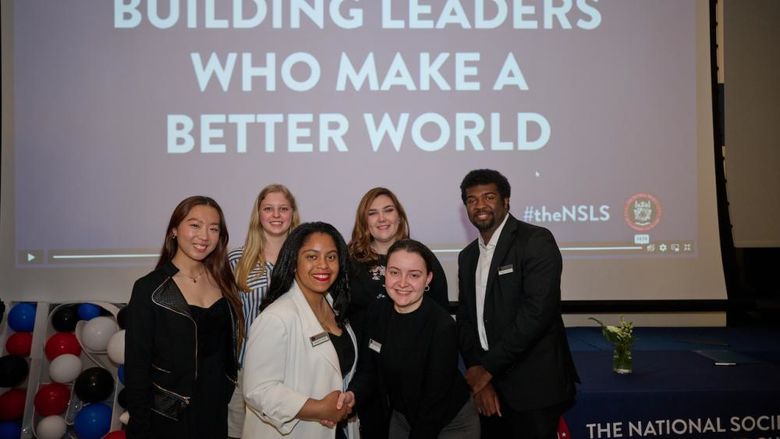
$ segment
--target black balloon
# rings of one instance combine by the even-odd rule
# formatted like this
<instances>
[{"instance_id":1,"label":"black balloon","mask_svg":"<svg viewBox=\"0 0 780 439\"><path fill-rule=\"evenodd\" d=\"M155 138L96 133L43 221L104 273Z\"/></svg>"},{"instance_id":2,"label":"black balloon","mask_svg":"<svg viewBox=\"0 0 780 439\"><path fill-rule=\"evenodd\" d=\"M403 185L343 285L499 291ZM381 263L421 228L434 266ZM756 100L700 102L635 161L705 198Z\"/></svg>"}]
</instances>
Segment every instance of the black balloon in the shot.
<instances>
[{"instance_id":1,"label":"black balloon","mask_svg":"<svg viewBox=\"0 0 780 439\"><path fill-rule=\"evenodd\" d=\"M126 314L127 306L126 306L122 308L121 308L117 314L116 318L118 326L122 329L126 329Z\"/></svg>"},{"instance_id":2,"label":"black balloon","mask_svg":"<svg viewBox=\"0 0 780 439\"><path fill-rule=\"evenodd\" d=\"M85 402L91 403L104 401L111 395L114 389L114 381L110 372L100 367L93 367L82 371L75 381L74 390L79 399Z\"/></svg>"},{"instance_id":3,"label":"black balloon","mask_svg":"<svg viewBox=\"0 0 780 439\"><path fill-rule=\"evenodd\" d=\"M0 358L0 387L13 387L24 381L28 374L29 368L27 361L21 357L13 355L6 355Z\"/></svg>"},{"instance_id":4,"label":"black balloon","mask_svg":"<svg viewBox=\"0 0 780 439\"><path fill-rule=\"evenodd\" d=\"M52 316L51 319L52 326L59 332L73 332L79 319L76 306L69 305L60 307Z\"/></svg>"},{"instance_id":5,"label":"black balloon","mask_svg":"<svg viewBox=\"0 0 780 439\"><path fill-rule=\"evenodd\" d=\"M121 407L126 409L126 393L124 388L118 393L117 397L117 401Z\"/></svg>"}]
</instances>

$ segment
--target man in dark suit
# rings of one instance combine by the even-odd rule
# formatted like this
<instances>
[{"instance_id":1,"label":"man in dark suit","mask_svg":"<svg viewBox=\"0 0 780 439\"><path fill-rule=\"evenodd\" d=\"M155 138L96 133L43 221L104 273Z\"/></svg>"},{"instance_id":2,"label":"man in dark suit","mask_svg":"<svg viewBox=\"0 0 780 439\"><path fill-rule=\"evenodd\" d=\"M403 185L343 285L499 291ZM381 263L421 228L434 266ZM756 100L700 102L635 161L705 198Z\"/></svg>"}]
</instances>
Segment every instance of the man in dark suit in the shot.
<instances>
[{"instance_id":1,"label":"man in dark suit","mask_svg":"<svg viewBox=\"0 0 780 439\"><path fill-rule=\"evenodd\" d=\"M559 417L572 402L578 377L571 356L560 311L560 285L562 264L560 252L550 230L517 220L509 212L510 186L506 178L497 171L482 169L469 172L461 184L461 196L472 224L478 229L480 236L460 253L458 261L459 294L458 323L460 349L467 368L466 377L481 416L483 439L498 438L555 438Z\"/></svg>"}]
</instances>

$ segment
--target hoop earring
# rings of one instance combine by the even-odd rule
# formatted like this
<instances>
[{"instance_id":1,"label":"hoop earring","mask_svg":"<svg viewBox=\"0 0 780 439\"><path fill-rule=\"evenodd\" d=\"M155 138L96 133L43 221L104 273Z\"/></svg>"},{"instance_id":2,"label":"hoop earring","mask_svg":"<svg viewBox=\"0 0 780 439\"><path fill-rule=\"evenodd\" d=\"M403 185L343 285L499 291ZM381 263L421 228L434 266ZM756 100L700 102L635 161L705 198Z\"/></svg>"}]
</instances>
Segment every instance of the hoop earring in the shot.
<instances>
[{"instance_id":1,"label":"hoop earring","mask_svg":"<svg viewBox=\"0 0 780 439\"><path fill-rule=\"evenodd\" d=\"M430 285L426 285L424 289L424 292L426 292L430 291Z\"/></svg>"}]
</instances>

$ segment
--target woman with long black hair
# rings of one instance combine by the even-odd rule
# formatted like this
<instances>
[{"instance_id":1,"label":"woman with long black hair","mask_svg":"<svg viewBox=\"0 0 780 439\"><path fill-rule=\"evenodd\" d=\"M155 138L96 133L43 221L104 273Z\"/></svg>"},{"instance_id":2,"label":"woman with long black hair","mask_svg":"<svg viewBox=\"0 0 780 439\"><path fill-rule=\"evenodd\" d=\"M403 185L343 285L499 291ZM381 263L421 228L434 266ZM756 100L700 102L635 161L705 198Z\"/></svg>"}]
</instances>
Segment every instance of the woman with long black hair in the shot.
<instances>
[{"instance_id":1,"label":"woman with long black hair","mask_svg":"<svg viewBox=\"0 0 780 439\"><path fill-rule=\"evenodd\" d=\"M221 208L213 199L203 196L193 196L184 200L174 209L165 233L164 243L155 270L135 282L127 313L126 352L126 378L127 402L130 418L127 430L127 438L225 438L227 434L227 405L235 386L237 366L237 349L243 336L243 321L240 298L227 259L228 233Z\"/></svg>"},{"instance_id":2,"label":"woman with long black hair","mask_svg":"<svg viewBox=\"0 0 780 439\"><path fill-rule=\"evenodd\" d=\"M352 424L344 422L351 408L341 403L342 393L354 372L357 357L355 337L346 319L349 298L346 243L334 227L324 222L304 223L292 231L281 248L266 297L261 307L262 311L250 329L245 351L243 393L248 408L242 438L277 438L324 439L353 437Z\"/></svg>"}]
</instances>

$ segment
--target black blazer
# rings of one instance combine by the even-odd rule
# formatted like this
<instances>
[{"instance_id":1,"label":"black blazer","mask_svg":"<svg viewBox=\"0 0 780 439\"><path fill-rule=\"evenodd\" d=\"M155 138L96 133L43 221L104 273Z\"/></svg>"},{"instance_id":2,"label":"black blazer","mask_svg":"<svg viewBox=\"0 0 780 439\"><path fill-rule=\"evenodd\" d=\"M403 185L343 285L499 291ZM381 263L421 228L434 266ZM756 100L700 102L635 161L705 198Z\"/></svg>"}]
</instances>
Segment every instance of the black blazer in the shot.
<instances>
[{"instance_id":1,"label":"black blazer","mask_svg":"<svg viewBox=\"0 0 780 439\"><path fill-rule=\"evenodd\" d=\"M179 270L169 262L135 282L127 313L127 325L125 349L125 367L127 402L130 419L126 432L128 438L153 437L181 437L176 421L188 405L198 376L197 365L197 327L190 313L189 306L171 277ZM232 327L229 353L231 358L226 361L227 368L224 376L207 378L224 381L226 395L214 395L214 401L229 400L235 386L237 369L236 348L236 319L229 305Z\"/></svg>"},{"instance_id":2,"label":"black blazer","mask_svg":"<svg viewBox=\"0 0 780 439\"><path fill-rule=\"evenodd\" d=\"M491 263L487 282L483 318L489 346L488 352L481 348L476 321L475 286L475 273L479 257L479 240L472 241L459 255L458 276L459 282L458 333L461 352L467 367L481 365L493 375L493 384L500 396L515 411L543 408L570 400L574 397L577 374L570 352L560 311L560 286L562 263L560 252L550 230L520 221L508 214L507 221L498 239Z\"/></svg>"}]
</instances>

